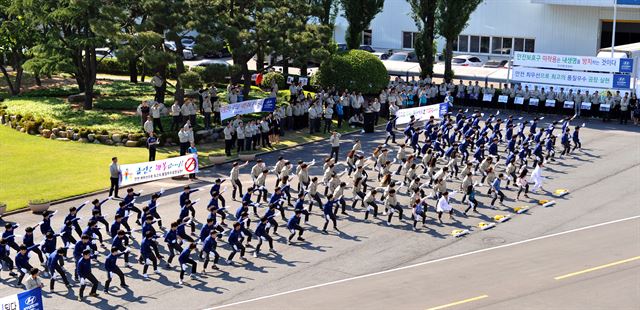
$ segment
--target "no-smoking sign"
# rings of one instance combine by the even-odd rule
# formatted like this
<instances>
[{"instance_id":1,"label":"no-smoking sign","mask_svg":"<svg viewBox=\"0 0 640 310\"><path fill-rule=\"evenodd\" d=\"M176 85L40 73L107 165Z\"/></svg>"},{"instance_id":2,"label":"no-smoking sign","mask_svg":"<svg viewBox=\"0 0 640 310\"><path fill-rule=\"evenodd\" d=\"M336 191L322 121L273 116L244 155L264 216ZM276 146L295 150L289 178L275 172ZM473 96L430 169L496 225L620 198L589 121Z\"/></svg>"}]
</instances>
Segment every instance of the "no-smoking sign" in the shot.
<instances>
[{"instance_id":1,"label":"no-smoking sign","mask_svg":"<svg viewBox=\"0 0 640 310\"><path fill-rule=\"evenodd\" d=\"M194 172L196 170L197 164L195 158L190 158L186 160L185 165L185 170L190 173Z\"/></svg>"}]
</instances>

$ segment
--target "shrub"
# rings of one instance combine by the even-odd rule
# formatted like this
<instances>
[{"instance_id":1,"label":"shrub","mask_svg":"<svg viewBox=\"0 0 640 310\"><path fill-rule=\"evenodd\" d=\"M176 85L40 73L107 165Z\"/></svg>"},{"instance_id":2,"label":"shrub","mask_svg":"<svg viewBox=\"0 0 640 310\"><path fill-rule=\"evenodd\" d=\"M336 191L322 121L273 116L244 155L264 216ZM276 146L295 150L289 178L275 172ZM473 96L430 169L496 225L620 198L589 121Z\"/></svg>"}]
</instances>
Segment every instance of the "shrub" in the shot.
<instances>
[{"instance_id":1,"label":"shrub","mask_svg":"<svg viewBox=\"0 0 640 310\"><path fill-rule=\"evenodd\" d=\"M263 76L262 84L266 87L270 87L273 79L274 80L275 80L277 84L279 89L283 89L287 88L286 82L285 78L283 74L279 72L269 72Z\"/></svg>"},{"instance_id":2,"label":"shrub","mask_svg":"<svg viewBox=\"0 0 640 310\"><path fill-rule=\"evenodd\" d=\"M97 72L100 73L112 74L121 75L129 75L129 70L128 63L123 61L121 62L114 58L106 58L97 63Z\"/></svg>"},{"instance_id":3,"label":"shrub","mask_svg":"<svg viewBox=\"0 0 640 310\"><path fill-rule=\"evenodd\" d=\"M231 74L229 66L222 64L210 64L204 67L198 67L203 69L200 72L202 79L205 83L225 83L227 78Z\"/></svg>"},{"instance_id":4,"label":"shrub","mask_svg":"<svg viewBox=\"0 0 640 310\"><path fill-rule=\"evenodd\" d=\"M197 89L201 88L203 83L199 73L194 71L190 71L188 72L182 73L179 78L181 82L183 87L186 89Z\"/></svg>"},{"instance_id":5,"label":"shrub","mask_svg":"<svg viewBox=\"0 0 640 310\"><path fill-rule=\"evenodd\" d=\"M325 87L335 86L338 89L342 90L347 89L361 92L364 94L377 94L389 84L389 75L383 63L375 56L368 52L360 50L349 50L349 51L332 55L329 59L322 63L316 75L315 80L320 86Z\"/></svg>"}]
</instances>

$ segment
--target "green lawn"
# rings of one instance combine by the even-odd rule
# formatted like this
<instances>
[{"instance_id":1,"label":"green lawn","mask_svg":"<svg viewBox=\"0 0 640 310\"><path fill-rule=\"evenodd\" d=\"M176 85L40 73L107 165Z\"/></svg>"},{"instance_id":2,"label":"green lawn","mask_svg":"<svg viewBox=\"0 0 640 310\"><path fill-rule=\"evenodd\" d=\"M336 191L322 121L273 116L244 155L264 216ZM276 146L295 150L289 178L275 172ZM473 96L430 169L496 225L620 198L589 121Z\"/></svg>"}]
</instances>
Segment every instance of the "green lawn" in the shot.
<instances>
[{"instance_id":1,"label":"green lawn","mask_svg":"<svg viewBox=\"0 0 640 310\"><path fill-rule=\"evenodd\" d=\"M21 133L4 126L0 126L0 201L7 203L9 210L25 207L30 199L58 199L107 188L109 184L108 167L111 161L111 157L116 156L124 163L140 162L147 160L147 150L143 148L128 148L70 142L54 141ZM170 154L158 154L158 158L164 158Z\"/></svg>"}]
</instances>

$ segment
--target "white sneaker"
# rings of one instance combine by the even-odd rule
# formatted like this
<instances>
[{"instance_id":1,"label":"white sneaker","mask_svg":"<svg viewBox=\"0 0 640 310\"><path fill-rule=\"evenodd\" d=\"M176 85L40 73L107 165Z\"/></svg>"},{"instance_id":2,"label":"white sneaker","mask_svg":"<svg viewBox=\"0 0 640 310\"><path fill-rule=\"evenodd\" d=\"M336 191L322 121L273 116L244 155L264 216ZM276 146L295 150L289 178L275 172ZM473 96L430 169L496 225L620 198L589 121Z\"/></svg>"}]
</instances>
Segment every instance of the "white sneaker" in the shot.
<instances>
[{"instance_id":1,"label":"white sneaker","mask_svg":"<svg viewBox=\"0 0 640 310\"><path fill-rule=\"evenodd\" d=\"M145 279L149 279L149 278L148 274L143 274L143 278Z\"/></svg>"},{"instance_id":2,"label":"white sneaker","mask_svg":"<svg viewBox=\"0 0 640 310\"><path fill-rule=\"evenodd\" d=\"M179 280L178 284L181 285L183 285L183 281L181 280Z\"/></svg>"},{"instance_id":3,"label":"white sneaker","mask_svg":"<svg viewBox=\"0 0 640 310\"><path fill-rule=\"evenodd\" d=\"M254 252L253 255L254 258L257 258L258 257L258 253L256 252Z\"/></svg>"},{"instance_id":4,"label":"white sneaker","mask_svg":"<svg viewBox=\"0 0 640 310\"><path fill-rule=\"evenodd\" d=\"M157 271L156 269L155 274L161 275L161 273L158 269Z\"/></svg>"}]
</instances>

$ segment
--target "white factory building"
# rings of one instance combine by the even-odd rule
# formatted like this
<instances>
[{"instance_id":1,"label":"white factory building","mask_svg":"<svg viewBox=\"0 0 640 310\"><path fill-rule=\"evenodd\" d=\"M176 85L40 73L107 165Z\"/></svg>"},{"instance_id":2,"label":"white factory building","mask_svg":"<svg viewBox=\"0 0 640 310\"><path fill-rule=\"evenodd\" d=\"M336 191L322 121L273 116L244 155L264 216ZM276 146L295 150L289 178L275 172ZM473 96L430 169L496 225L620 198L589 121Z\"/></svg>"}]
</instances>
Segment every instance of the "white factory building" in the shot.
<instances>
[{"instance_id":1,"label":"white factory building","mask_svg":"<svg viewBox=\"0 0 640 310\"><path fill-rule=\"evenodd\" d=\"M511 50L532 52L590 56L595 56L600 48L611 46L612 21L614 16L613 0L484 0L472 15L467 26L460 35L454 50L455 54L474 54L486 58L496 58L507 57ZM411 9L406 0L386 0L383 11L376 16L369 29L363 33L363 42L381 51L389 49L398 50L413 50L413 36L417 29L410 15ZM624 0L637 3L639 5L617 5L616 45L640 42L640 1L632 0ZM348 22L342 17L337 17L334 38L339 43L345 42L344 37ZM438 38L438 52L444 48L444 39Z\"/></svg>"}]
</instances>

